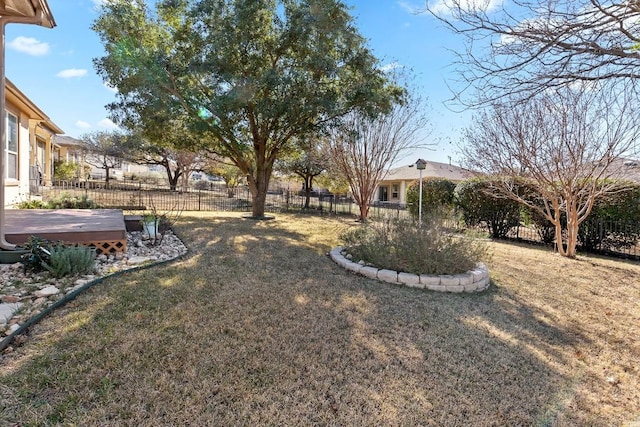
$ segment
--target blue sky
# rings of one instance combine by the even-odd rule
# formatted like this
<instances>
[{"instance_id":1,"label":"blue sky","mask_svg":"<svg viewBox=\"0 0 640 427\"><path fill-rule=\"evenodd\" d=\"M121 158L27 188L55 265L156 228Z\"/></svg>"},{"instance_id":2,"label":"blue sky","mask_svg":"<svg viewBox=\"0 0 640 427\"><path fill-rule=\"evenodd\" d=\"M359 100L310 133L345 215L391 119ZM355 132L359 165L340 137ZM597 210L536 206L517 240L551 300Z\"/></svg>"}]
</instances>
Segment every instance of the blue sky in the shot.
<instances>
[{"instance_id":1,"label":"blue sky","mask_svg":"<svg viewBox=\"0 0 640 427\"><path fill-rule=\"evenodd\" d=\"M53 30L33 25L9 24L6 28L6 75L60 127L71 136L78 137L87 132L112 128L105 105L116 99L113 90L105 86L93 68L92 59L103 54L103 48L96 34L89 28L97 16L96 5L100 0L48 0L57 25ZM411 13L423 4L418 0L407 1L385 0L345 0L353 7L352 12L363 36L369 40L369 46L385 65L408 67L416 77L416 85L423 96L428 98L430 106L429 114L433 127L430 135L423 135L428 142L435 144L431 150L415 150L396 164L411 164L420 157L428 160L449 162L449 156L457 163L457 145L461 131L468 123L469 115L450 112L443 104L451 95L444 80L452 71L449 65L454 57L448 49L459 48L460 41L429 16Z\"/></svg>"}]
</instances>

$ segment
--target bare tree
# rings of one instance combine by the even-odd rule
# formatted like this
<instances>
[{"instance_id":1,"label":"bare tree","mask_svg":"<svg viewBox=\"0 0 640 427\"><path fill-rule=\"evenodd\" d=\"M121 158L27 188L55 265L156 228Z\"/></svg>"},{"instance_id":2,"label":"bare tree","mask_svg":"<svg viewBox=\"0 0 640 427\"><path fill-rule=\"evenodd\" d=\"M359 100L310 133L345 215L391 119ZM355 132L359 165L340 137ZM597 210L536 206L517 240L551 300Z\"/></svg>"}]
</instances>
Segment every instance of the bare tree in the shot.
<instances>
[{"instance_id":1,"label":"bare tree","mask_svg":"<svg viewBox=\"0 0 640 427\"><path fill-rule=\"evenodd\" d=\"M357 113L349 114L340 127L335 129L328 140L328 150L333 170L338 172L346 178L349 183L353 197L360 209L360 221L365 221L368 215L371 202L377 185L392 164L407 150L426 146L418 141L418 133L425 128L428 122L426 117L422 113L423 103L417 99L410 99L406 102L397 104L387 113L373 118Z\"/></svg>"},{"instance_id":2,"label":"bare tree","mask_svg":"<svg viewBox=\"0 0 640 427\"><path fill-rule=\"evenodd\" d=\"M432 3L426 9L453 31L464 38L466 49L456 52L458 58L455 66L461 85L455 88L457 99L465 105L474 105L491 103L505 94L517 95L520 99L532 96L549 88L571 85L577 82L597 81L634 86L639 82L640 52L640 3L636 0L611 1L597 0L512 0L508 2L500 0L448 0Z\"/></svg>"},{"instance_id":3,"label":"bare tree","mask_svg":"<svg viewBox=\"0 0 640 427\"><path fill-rule=\"evenodd\" d=\"M118 132L98 131L81 136L81 140L86 144L83 148L86 162L95 167L105 170L105 184L108 188L110 182L112 170L121 167L123 158L126 150L125 147L126 136Z\"/></svg>"},{"instance_id":4,"label":"bare tree","mask_svg":"<svg viewBox=\"0 0 640 427\"><path fill-rule=\"evenodd\" d=\"M196 171L201 170L202 166L199 154L190 150L184 149L175 149L171 150L170 157L173 161L175 169L174 175L181 177L181 183L182 191L186 192L188 189L188 180L191 173Z\"/></svg>"},{"instance_id":5,"label":"bare tree","mask_svg":"<svg viewBox=\"0 0 640 427\"><path fill-rule=\"evenodd\" d=\"M516 106L507 102L496 103L488 110L480 113L465 134L466 144L463 148L463 155L468 166L473 169L503 178L494 181L496 193L513 199L539 212L553 224L559 254L575 258L579 226L589 215L596 199L606 194L618 191L626 186L614 165L617 157L626 154L638 136L638 116L632 108L634 98L629 91L613 94L573 87L544 92ZM522 192L523 184L528 190Z\"/></svg>"},{"instance_id":6,"label":"bare tree","mask_svg":"<svg viewBox=\"0 0 640 427\"><path fill-rule=\"evenodd\" d=\"M190 150L171 147L167 145L154 144L149 142L145 139L139 139L136 143L127 145L126 156L128 160L141 165L150 165L159 166L164 169L169 185L171 191L177 191L179 181L183 191L186 191L188 184L188 179L191 173L201 168L199 158L199 154Z\"/></svg>"}]
</instances>

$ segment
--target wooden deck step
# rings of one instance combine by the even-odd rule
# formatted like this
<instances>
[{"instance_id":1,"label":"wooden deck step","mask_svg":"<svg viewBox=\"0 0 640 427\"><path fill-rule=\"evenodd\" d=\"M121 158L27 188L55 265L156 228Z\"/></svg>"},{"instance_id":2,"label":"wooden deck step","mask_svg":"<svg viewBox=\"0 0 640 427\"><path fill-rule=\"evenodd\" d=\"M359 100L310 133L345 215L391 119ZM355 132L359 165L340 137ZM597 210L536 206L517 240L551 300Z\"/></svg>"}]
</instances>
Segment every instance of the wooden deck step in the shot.
<instances>
[{"instance_id":1,"label":"wooden deck step","mask_svg":"<svg viewBox=\"0 0 640 427\"><path fill-rule=\"evenodd\" d=\"M5 239L10 243L21 245L25 243L30 236L38 236L50 240L95 247L98 254L103 253L126 252L127 237L123 212L118 209L56 209L52 210L44 209L27 210L7 209L5 213Z\"/></svg>"}]
</instances>

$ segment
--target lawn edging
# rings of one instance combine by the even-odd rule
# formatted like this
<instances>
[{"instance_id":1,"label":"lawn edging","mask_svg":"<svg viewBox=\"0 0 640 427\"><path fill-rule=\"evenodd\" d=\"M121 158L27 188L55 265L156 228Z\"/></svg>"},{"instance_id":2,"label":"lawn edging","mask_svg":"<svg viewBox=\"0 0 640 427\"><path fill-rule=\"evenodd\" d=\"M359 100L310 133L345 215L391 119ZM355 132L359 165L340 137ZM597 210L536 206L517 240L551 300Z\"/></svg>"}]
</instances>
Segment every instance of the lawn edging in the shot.
<instances>
[{"instance_id":1,"label":"lawn edging","mask_svg":"<svg viewBox=\"0 0 640 427\"><path fill-rule=\"evenodd\" d=\"M480 292L488 289L490 282L490 277L488 268L485 264L479 263L475 269L460 274L452 275L438 275L416 274L401 272L385 269L380 269L360 263L354 262L347 258L344 247L339 246L332 249L329 253L332 260L345 269L366 277L389 283L430 290L439 292L462 293Z\"/></svg>"},{"instance_id":2,"label":"lawn edging","mask_svg":"<svg viewBox=\"0 0 640 427\"><path fill-rule=\"evenodd\" d=\"M189 249L185 246L185 251L179 255L172 258L145 263L97 277L63 296L33 316L28 319L15 330L0 341L0 353L4 352L7 348L13 344L17 337L28 332L29 328L36 324L46 317L54 311L72 301L89 289L101 283L106 279L114 278L139 271L154 267L172 263L185 258L189 254ZM181 242L183 240L178 238Z\"/></svg>"}]
</instances>

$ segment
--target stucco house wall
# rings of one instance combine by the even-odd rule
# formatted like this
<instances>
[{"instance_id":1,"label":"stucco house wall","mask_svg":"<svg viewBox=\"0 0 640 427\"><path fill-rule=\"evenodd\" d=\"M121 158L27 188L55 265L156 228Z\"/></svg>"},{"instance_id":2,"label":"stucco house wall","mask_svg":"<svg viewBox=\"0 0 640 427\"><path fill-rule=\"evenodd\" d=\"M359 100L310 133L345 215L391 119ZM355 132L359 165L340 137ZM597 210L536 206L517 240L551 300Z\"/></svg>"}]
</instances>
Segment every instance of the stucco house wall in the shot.
<instances>
[{"instance_id":1,"label":"stucco house wall","mask_svg":"<svg viewBox=\"0 0 640 427\"><path fill-rule=\"evenodd\" d=\"M6 83L6 114L4 119L6 126L6 141L4 141L5 206L10 207L21 201L26 200L32 195L37 193L39 185L46 185L51 182L53 174L53 164L55 148L53 136L64 132L7 78Z\"/></svg>"},{"instance_id":2,"label":"stucco house wall","mask_svg":"<svg viewBox=\"0 0 640 427\"><path fill-rule=\"evenodd\" d=\"M402 205L406 204L406 193L408 188L411 183L419 179L420 175L420 171L413 164L392 169L390 169L379 183L374 194L373 204L381 203L398 204ZM450 164L428 161L424 161L426 166L422 173L422 179L434 177L447 179L456 182L464 180L471 176L470 171L461 167Z\"/></svg>"}]
</instances>

